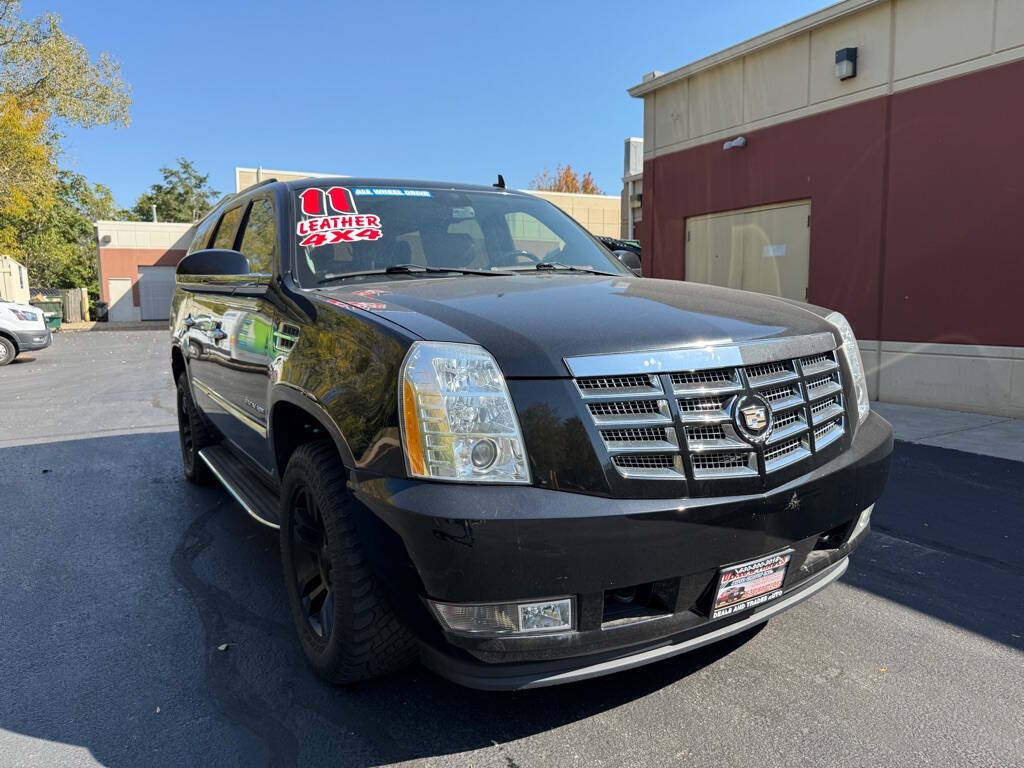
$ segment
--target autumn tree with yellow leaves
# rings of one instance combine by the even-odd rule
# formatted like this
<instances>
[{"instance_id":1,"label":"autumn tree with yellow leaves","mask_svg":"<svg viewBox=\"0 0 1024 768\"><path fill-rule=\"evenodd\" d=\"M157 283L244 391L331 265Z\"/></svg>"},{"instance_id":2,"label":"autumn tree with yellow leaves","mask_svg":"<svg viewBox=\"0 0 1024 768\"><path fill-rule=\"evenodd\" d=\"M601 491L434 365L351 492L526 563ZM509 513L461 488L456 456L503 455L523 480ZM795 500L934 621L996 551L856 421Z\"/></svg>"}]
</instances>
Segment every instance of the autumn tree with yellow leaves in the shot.
<instances>
[{"instance_id":1,"label":"autumn tree with yellow leaves","mask_svg":"<svg viewBox=\"0 0 1024 768\"><path fill-rule=\"evenodd\" d=\"M587 172L581 177L575 172L570 163L563 166L559 164L553 176L547 168L530 183L530 190L590 194L603 194L594 180L591 172Z\"/></svg>"},{"instance_id":2,"label":"autumn tree with yellow leaves","mask_svg":"<svg viewBox=\"0 0 1024 768\"><path fill-rule=\"evenodd\" d=\"M110 191L101 185L88 183L81 175L60 168L62 128L69 125L88 127L110 124L124 126L129 125L130 89L121 79L118 63L105 51L93 60L83 45L60 28L60 17L50 12L33 19L22 19L20 0L0 0L0 252L14 256L27 265L31 285L61 287L88 285L95 281L92 220L114 215L114 204Z\"/></svg>"}]
</instances>

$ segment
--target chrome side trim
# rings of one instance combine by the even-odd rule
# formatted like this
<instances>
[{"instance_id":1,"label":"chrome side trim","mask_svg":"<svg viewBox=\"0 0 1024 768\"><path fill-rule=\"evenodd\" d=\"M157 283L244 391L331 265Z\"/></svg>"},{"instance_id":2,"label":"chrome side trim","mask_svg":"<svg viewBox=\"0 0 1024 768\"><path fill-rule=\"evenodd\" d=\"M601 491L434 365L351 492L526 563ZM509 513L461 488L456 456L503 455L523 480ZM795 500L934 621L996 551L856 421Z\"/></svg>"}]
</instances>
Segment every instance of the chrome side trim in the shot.
<instances>
[{"instance_id":1,"label":"chrome side trim","mask_svg":"<svg viewBox=\"0 0 1024 768\"><path fill-rule=\"evenodd\" d=\"M577 356L563 358L569 372L574 377L588 377L686 371L761 364L782 359L805 357L834 350L837 346L835 338L830 331L812 334L776 339L761 340L737 344L727 340L713 341L706 344L674 349Z\"/></svg>"},{"instance_id":2,"label":"chrome side trim","mask_svg":"<svg viewBox=\"0 0 1024 768\"><path fill-rule=\"evenodd\" d=\"M267 435L267 431L265 427L240 409L232 404L210 387L194 377L192 379L193 384L225 410L240 421L246 426L257 432L260 436L265 438Z\"/></svg>"},{"instance_id":3,"label":"chrome side trim","mask_svg":"<svg viewBox=\"0 0 1024 768\"><path fill-rule=\"evenodd\" d=\"M258 522L272 529L278 530L280 526L268 521L256 514L243 498L233 487L218 470L214 464L209 460L201 449L199 456L211 471L223 487L242 508L251 517Z\"/></svg>"}]
</instances>

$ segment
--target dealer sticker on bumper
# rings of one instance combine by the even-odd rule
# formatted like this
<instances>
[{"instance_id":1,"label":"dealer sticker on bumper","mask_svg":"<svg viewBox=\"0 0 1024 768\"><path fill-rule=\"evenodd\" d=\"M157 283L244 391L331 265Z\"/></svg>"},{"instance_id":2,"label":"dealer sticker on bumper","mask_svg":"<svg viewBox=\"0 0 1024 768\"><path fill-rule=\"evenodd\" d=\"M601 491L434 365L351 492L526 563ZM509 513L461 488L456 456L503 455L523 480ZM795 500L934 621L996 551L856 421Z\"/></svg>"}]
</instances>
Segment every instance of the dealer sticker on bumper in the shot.
<instances>
[{"instance_id":1,"label":"dealer sticker on bumper","mask_svg":"<svg viewBox=\"0 0 1024 768\"><path fill-rule=\"evenodd\" d=\"M720 570L710 617L716 619L758 606L783 595L782 587L788 565L793 551L788 550L739 564L725 567Z\"/></svg>"}]
</instances>

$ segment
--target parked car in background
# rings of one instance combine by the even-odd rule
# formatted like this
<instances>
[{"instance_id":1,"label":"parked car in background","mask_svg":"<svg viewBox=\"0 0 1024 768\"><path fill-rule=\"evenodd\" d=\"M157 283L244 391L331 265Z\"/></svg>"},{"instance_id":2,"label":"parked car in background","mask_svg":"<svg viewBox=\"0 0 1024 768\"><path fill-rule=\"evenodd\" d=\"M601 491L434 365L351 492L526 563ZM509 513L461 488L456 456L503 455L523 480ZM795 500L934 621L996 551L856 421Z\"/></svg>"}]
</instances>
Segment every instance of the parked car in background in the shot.
<instances>
[{"instance_id":1,"label":"parked car in background","mask_svg":"<svg viewBox=\"0 0 1024 768\"><path fill-rule=\"evenodd\" d=\"M618 260L638 276L642 273L642 252L640 244L634 240L622 240L605 236L597 236L598 240L614 254Z\"/></svg>"},{"instance_id":2,"label":"parked car in background","mask_svg":"<svg viewBox=\"0 0 1024 768\"><path fill-rule=\"evenodd\" d=\"M44 349L51 344L51 332L47 329L43 311L30 305L0 301L0 366L9 365L20 353Z\"/></svg>"},{"instance_id":3,"label":"parked car in background","mask_svg":"<svg viewBox=\"0 0 1024 768\"><path fill-rule=\"evenodd\" d=\"M843 315L820 307L713 286L636 277L557 207L537 197L500 188L420 182L319 178L260 184L224 201L202 222L177 272L171 313L170 353L185 477L196 483L218 480L255 520L279 530L286 593L302 650L315 673L340 684L371 677L419 659L441 674L470 687L508 689L554 685L627 669L678 654L751 628L814 595L841 576L867 533L872 510L887 481L893 430L871 410L857 341Z\"/></svg>"}]
</instances>

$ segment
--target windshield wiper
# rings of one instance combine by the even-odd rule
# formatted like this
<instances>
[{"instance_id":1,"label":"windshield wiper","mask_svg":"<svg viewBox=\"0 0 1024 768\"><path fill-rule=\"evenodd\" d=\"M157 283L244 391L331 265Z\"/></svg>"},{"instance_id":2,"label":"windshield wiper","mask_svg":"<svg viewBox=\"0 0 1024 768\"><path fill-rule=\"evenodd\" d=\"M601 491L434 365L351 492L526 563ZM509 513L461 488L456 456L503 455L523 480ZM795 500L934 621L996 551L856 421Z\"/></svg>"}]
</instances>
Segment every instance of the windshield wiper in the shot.
<instances>
[{"instance_id":1,"label":"windshield wiper","mask_svg":"<svg viewBox=\"0 0 1024 768\"><path fill-rule=\"evenodd\" d=\"M524 266L510 267L510 271L568 271L610 276L622 276L616 273L598 270L590 267L569 265L559 262L541 262L534 265Z\"/></svg>"},{"instance_id":2,"label":"windshield wiper","mask_svg":"<svg viewBox=\"0 0 1024 768\"><path fill-rule=\"evenodd\" d=\"M492 276L510 274L506 271L468 269L452 267L433 267L411 264L399 264L380 269L341 273L328 273L318 280L319 284L363 276L398 274L437 274L454 273L458 274Z\"/></svg>"}]
</instances>

